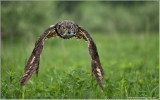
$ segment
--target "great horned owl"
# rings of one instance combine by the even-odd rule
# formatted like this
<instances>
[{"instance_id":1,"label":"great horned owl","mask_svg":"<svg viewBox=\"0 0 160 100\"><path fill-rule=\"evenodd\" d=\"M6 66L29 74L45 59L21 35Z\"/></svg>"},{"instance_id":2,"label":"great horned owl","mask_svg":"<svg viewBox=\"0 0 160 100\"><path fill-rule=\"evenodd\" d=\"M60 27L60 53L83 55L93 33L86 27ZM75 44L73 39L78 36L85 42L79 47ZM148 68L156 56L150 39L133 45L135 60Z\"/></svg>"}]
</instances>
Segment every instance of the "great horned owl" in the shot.
<instances>
[{"instance_id":1,"label":"great horned owl","mask_svg":"<svg viewBox=\"0 0 160 100\"><path fill-rule=\"evenodd\" d=\"M43 49L44 41L45 40L51 38L55 38L57 36L63 39L69 39L73 37L75 37L77 39L85 39L83 40L88 41L89 45L88 50L89 48L89 53L91 57L91 68L92 76L94 75L100 87L103 89L102 82L102 81L104 77L103 69L102 69L98 54L96 46L93 40L86 30L85 30L79 26L74 22L72 21L64 20L59 22L55 25L51 25L50 28L46 29L42 34L37 41L36 40L35 46L29 59L24 69L24 75L21 77L20 82L21 85L25 85L27 81L31 78L34 72L36 71L37 76L38 74L39 65L40 59L40 55Z\"/></svg>"}]
</instances>

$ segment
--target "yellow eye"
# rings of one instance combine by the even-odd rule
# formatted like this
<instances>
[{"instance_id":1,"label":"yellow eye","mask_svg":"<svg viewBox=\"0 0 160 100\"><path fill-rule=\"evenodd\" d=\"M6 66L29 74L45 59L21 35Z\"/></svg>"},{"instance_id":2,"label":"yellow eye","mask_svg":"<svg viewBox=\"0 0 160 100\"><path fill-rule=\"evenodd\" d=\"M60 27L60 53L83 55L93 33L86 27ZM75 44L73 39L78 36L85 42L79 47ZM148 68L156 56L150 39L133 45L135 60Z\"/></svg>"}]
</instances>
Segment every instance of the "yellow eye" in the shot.
<instances>
[{"instance_id":1,"label":"yellow eye","mask_svg":"<svg viewBox=\"0 0 160 100\"><path fill-rule=\"evenodd\" d=\"M62 29L65 31L66 31L66 28Z\"/></svg>"}]
</instances>

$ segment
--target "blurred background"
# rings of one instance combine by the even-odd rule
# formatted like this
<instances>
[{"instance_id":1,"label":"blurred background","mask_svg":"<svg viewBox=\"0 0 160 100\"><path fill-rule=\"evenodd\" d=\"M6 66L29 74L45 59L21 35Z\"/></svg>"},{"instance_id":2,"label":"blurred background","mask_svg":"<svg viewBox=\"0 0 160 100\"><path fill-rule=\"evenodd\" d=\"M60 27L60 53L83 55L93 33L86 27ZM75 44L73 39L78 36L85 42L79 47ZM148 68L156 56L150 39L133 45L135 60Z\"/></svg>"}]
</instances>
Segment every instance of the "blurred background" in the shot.
<instances>
[{"instance_id":1,"label":"blurred background","mask_svg":"<svg viewBox=\"0 0 160 100\"><path fill-rule=\"evenodd\" d=\"M2 1L1 4L1 98L14 99L57 99L126 99L130 97L143 97L143 99L159 98L159 30L159 1L127 1L123 2L85 1L82 2L78 1L70 2L60 1L62 2L54 1ZM101 91L95 79L91 77L91 67L90 57L88 53L88 44L82 40L71 39L65 40L58 38L46 40L44 44L44 48L41 57L38 77L34 74L24 87L20 87L19 80L22 75L24 67L34 47L35 42L38 38L49 26L57 23L63 20L73 20L80 26L87 30L95 42L97 47L100 59L104 72L105 77L103 83L104 91Z\"/></svg>"},{"instance_id":2,"label":"blurred background","mask_svg":"<svg viewBox=\"0 0 160 100\"><path fill-rule=\"evenodd\" d=\"M59 2L55 1L53 2L49 1L45 2L44 1L38 2L32 1L30 2L2 2L2 9L1 14L2 20L2 24L1 28L2 32L2 40L6 38L7 37L8 38L14 36L24 37L33 36L33 37L38 35L51 25L55 24L60 21L63 20L71 20L75 21L78 25L82 26L90 32L90 34L125 34L137 34L142 33L147 34L158 33L158 28L159 30L158 24L159 22L158 17L159 19L158 8L158 2L128 2L130 1L124 2L109 2L99 1L89 2L91 1L85 2Z\"/></svg>"}]
</instances>

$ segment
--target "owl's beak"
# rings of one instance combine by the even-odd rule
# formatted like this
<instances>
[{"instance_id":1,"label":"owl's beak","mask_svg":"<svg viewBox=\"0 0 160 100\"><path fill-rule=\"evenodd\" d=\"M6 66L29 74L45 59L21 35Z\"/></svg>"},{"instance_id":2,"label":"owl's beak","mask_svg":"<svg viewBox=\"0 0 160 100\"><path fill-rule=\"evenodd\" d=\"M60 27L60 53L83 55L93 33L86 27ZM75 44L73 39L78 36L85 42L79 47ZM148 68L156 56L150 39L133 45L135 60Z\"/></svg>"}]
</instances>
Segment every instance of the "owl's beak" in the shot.
<instances>
[{"instance_id":1,"label":"owl's beak","mask_svg":"<svg viewBox=\"0 0 160 100\"><path fill-rule=\"evenodd\" d=\"M72 33L70 32L72 31L68 30L68 34Z\"/></svg>"}]
</instances>

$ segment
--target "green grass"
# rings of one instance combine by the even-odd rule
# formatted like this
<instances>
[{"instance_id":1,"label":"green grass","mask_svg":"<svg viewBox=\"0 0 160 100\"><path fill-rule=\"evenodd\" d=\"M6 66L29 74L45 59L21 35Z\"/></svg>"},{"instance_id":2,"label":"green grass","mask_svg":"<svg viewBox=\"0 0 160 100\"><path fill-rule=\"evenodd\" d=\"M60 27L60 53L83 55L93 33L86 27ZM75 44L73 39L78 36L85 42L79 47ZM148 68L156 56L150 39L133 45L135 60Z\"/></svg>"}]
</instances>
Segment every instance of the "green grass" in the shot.
<instances>
[{"instance_id":1,"label":"green grass","mask_svg":"<svg viewBox=\"0 0 160 100\"><path fill-rule=\"evenodd\" d=\"M22 75L25 64L31 53L34 46L35 38L26 37L18 40L15 38L2 40L1 65L1 98L14 99L18 98L23 99L89 99L87 98L94 99L118 99L116 98L122 99L134 97L137 98L159 98L159 38L158 34L142 35L144 34L132 35L95 35L91 34L97 46L102 66L104 70L105 78L103 83L104 91L101 90L96 81L94 77L91 77L91 68L90 57L88 53L88 45L85 41L72 39L68 40L64 40L57 38L53 40L52 39L45 41L44 49L42 53L41 58L39 73L38 77L34 74L32 78L28 82L25 86L21 87L19 83L19 80Z\"/></svg>"}]
</instances>

